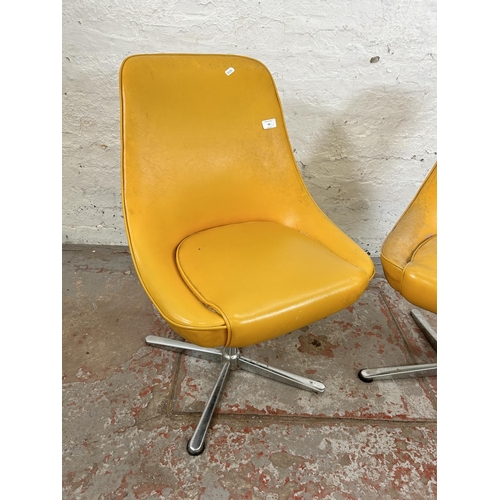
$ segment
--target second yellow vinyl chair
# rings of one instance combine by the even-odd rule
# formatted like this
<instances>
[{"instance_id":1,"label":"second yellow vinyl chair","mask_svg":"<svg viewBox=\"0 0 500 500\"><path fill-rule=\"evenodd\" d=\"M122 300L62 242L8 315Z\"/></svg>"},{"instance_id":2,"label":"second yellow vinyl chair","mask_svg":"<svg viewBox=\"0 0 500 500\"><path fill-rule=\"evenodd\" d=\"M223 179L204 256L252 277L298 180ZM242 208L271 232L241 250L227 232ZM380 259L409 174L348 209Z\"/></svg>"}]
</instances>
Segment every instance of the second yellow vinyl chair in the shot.
<instances>
[{"instance_id":1,"label":"second yellow vinyl chair","mask_svg":"<svg viewBox=\"0 0 500 500\"><path fill-rule=\"evenodd\" d=\"M240 349L288 333L352 305L363 293L374 273L373 263L364 251L325 216L308 193L294 160L276 87L270 73L262 63L247 57L224 55L156 54L131 56L123 62L120 74L121 109L123 210L130 250L140 281L155 306L175 331L190 343L149 335L145 341L152 346L186 351L221 363L220 374L188 446L188 452L195 456L203 451L208 427L230 369L242 369L320 394L325 388L322 383L277 369L241 356Z\"/></svg>"},{"instance_id":2,"label":"second yellow vinyl chair","mask_svg":"<svg viewBox=\"0 0 500 500\"><path fill-rule=\"evenodd\" d=\"M381 253L381 261L385 276L390 285L412 304L433 313L437 313L437 162L428 174L418 192L383 243ZM433 376L437 374L437 363L422 364L362 369L358 374L360 379L365 382L377 380L418 376ZM412 309L411 314L433 348L437 351L437 334L418 309Z\"/></svg>"}]
</instances>

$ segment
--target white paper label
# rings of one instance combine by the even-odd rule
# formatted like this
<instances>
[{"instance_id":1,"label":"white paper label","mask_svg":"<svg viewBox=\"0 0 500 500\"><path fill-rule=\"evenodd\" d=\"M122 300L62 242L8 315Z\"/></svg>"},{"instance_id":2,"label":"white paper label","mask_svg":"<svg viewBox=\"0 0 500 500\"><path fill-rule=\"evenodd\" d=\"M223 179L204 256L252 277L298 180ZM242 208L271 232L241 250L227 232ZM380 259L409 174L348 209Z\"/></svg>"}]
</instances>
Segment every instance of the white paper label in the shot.
<instances>
[{"instance_id":1,"label":"white paper label","mask_svg":"<svg viewBox=\"0 0 500 500\"><path fill-rule=\"evenodd\" d=\"M263 120L262 123L263 128L266 129L276 128L276 119L272 118L272 119Z\"/></svg>"},{"instance_id":2,"label":"white paper label","mask_svg":"<svg viewBox=\"0 0 500 500\"><path fill-rule=\"evenodd\" d=\"M225 71L225 72L227 76L230 76L235 70L234 68L230 67Z\"/></svg>"}]
</instances>

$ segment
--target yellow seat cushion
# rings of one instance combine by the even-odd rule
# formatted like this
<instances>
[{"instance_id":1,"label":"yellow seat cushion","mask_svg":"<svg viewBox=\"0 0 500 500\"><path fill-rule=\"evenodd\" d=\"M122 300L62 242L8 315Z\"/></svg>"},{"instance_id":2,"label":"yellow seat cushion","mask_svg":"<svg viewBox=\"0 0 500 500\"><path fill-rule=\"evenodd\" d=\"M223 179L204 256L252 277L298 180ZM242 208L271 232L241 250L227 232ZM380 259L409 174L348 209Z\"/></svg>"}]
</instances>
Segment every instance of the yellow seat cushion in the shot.
<instances>
[{"instance_id":1,"label":"yellow seat cushion","mask_svg":"<svg viewBox=\"0 0 500 500\"><path fill-rule=\"evenodd\" d=\"M404 267L403 277L401 287L401 294L412 303L435 313L437 312L437 235L424 241L414 252L409 263Z\"/></svg>"},{"instance_id":2,"label":"yellow seat cushion","mask_svg":"<svg viewBox=\"0 0 500 500\"><path fill-rule=\"evenodd\" d=\"M226 346L242 347L257 343L297 329L334 313L354 303L364 291L371 277L365 271L344 260L318 241L292 228L273 222L246 222L212 228L188 236L178 246L176 256L178 269L186 284L201 302L224 317L228 331Z\"/></svg>"}]
</instances>

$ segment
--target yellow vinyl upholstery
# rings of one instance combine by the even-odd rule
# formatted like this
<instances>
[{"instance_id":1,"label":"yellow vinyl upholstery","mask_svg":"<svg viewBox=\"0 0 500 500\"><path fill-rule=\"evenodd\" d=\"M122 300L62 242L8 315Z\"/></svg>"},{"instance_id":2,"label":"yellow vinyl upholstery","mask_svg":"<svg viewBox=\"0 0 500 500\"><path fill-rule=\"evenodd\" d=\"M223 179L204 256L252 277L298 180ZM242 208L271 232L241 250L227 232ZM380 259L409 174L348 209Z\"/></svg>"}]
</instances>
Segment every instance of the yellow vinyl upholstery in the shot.
<instances>
[{"instance_id":1,"label":"yellow vinyl upholstery","mask_svg":"<svg viewBox=\"0 0 500 500\"><path fill-rule=\"evenodd\" d=\"M374 273L373 263L364 251L324 215L307 191L294 160L277 91L270 73L262 63L246 57L226 55L156 54L131 56L122 63L120 75L122 154L122 196L125 224L131 253L140 281L153 303L176 332L190 342L205 347L243 347L284 334L334 313L354 303L366 288ZM277 126L266 129L262 122L273 119Z\"/></svg>"},{"instance_id":2,"label":"yellow vinyl upholstery","mask_svg":"<svg viewBox=\"0 0 500 500\"><path fill-rule=\"evenodd\" d=\"M412 201L384 242L381 253L381 260L385 275L391 286L401 293L409 302L437 314L437 162L430 171L421 187Z\"/></svg>"}]
</instances>

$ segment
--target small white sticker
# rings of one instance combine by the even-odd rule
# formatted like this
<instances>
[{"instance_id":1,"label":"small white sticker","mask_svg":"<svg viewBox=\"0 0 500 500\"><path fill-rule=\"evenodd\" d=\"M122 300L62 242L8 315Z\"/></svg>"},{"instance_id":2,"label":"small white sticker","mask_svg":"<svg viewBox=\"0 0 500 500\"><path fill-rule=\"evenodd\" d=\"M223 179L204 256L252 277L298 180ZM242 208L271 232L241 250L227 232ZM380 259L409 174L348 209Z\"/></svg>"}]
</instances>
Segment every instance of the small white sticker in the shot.
<instances>
[{"instance_id":1,"label":"small white sticker","mask_svg":"<svg viewBox=\"0 0 500 500\"><path fill-rule=\"evenodd\" d=\"M236 70L232 67L229 67L225 72L227 76L229 76Z\"/></svg>"},{"instance_id":2,"label":"small white sticker","mask_svg":"<svg viewBox=\"0 0 500 500\"><path fill-rule=\"evenodd\" d=\"M276 128L276 119L272 118L272 119L263 120L262 123L263 128L266 129Z\"/></svg>"}]
</instances>

